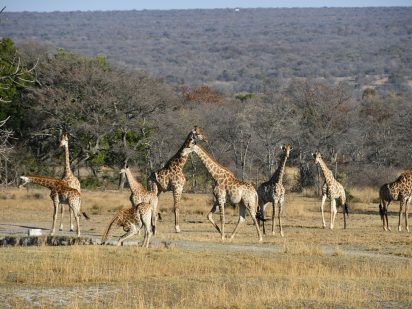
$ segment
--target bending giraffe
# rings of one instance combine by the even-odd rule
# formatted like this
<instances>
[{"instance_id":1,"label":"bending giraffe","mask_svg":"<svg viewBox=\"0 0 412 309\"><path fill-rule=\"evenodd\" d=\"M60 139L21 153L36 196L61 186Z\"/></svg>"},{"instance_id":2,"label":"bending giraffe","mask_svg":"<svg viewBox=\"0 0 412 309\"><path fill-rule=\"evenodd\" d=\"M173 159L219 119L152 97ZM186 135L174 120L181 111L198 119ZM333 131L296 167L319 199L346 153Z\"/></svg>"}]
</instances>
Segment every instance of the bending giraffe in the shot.
<instances>
[{"instance_id":1,"label":"bending giraffe","mask_svg":"<svg viewBox=\"0 0 412 309\"><path fill-rule=\"evenodd\" d=\"M68 204L75 217L76 224L76 228L77 236L80 237L80 228L79 221L81 213L86 219L90 219L85 212L80 212L81 204L80 193L76 189L70 188L67 186L66 182L62 180L44 176L22 176L20 177L23 182L20 186L24 186L28 183L35 183L48 188L51 190L50 196L52 200L54 208L53 217L53 222L50 235L54 236L58 209L59 205L62 203Z\"/></svg>"},{"instance_id":2,"label":"bending giraffe","mask_svg":"<svg viewBox=\"0 0 412 309\"><path fill-rule=\"evenodd\" d=\"M133 207L137 207L137 205L144 202L145 203L150 204L152 210L151 221L151 225L153 233L156 234L157 212L158 200L158 196L157 185L150 185L151 192L149 191L139 182L135 178L128 167L126 167L119 172L125 175L127 180L131 191L130 200Z\"/></svg>"},{"instance_id":3,"label":"bending giraffe","mask_svg":"<svg viewBox=\"0 0 412 309\"><path fill-rule=\"evenodd\" d=\"M319 164L325 179L325 183L322 189L322 197L321 208L323 228L327 227L326 226L324 215L324 204L327 198L329 198L331 203L330 222L330 229L333 229L336 216L337 212L336 204L336 200L339 200L340 205L343 206L344 223L344 227L346 230L346 224L348 213L348 206L346 202L346 196L345 191L342 185L334 178L333 173L329 169L326 164L323 160L319 151L312 154L314 158L315 164Z\"/></svg>"},{"instance_id":4,"label":"bending giraffe","mask_svg":"<svg viewBox=\"0 0 412 309\"><path fill-rule=\"evenodd\" d=\"M61 137L60 143L60 147L64 147L65 153L65 166L64 173L62 179L62 180L66 182L68 187L78 190L79 193L81 193L81 188L79 180L73 174L71 170L70 159L69 152L68 137L67 133L63 133ZM61 218L59 230L62 231L63 229L64 203L61 203ZM69 207L70 227L70 231L73 231L73 226L72 215L73 215Z\"/></svg>"},{"instance_id":5,"label":"bending giraffe","mask_svg":"<svg viewBox=\"0 0 412 309\"><path fill-rule=\"evenodd\" d=\"M281 147L283 153L276 171L268 181L263 183L258 187L257 191L259 198L259 208L258 212L263 222L263 233L265 234L265 223L264 215L265 207L267 203L272 203L272 235L276 234L274 231L275 223L275 209L278 205L278 220L280 233L282 237L284 236L281 219L282 214L284 205L285 197L285 190L283 184L283 180L285 169L286 162L292 149L292 145L288 144Z\"/></svg>"},{"instance_id":6,"label":"bending giraffe","mask_svg":"<svg viewBox=\"0 0 412 309\"><path fill-rule=\"evenodd\" d=\"M180 203L183 190L186 180L183 172L183 168L188 158L188 154L184 154L183 151L193 140L203 140L207 142L207 140L203 133L203 130L199 127L195 126L193 130L188 135L184 143L175 155L166 163L164 167L151 174L149 178L150 184L157 184L158 194L159 196L161 192L172 191L173 193L175 220L175 229L178 234L180 231L179 221Z\"/></svg>"},{"instance_id":7,"label":"bending giraffe","mask_svg":"<svg viewBox=\"0 0 412 309\"><path fill-rule=\"evenodd\" d=\"M401 231L401 227L402 213L404 206L405 218L405 228L409 233L408 220L408 211L410 202L412 198L412 171L408 171L403 173L393 182L382 185L379 192L379 201L380 199L379 210L380 214L383 224L383 228L385 231L390 230L388 222L388 217L387 213L389 205L392 201L400 201L399 217L398 224L398 231Z\"/></svg>"},{"instance_id":8,"label":"bending giraffe","mask_svg":"<svg viewBox=\"0 0 412 309\"><path fill-rule=\"evenodd\" d=\"M135 207L124 209L119 210L113 218L109 223L103 234L101 242L105 244L108 238L110 230L114 224L121 226L126 233L118 239L117 245L123 245L123 242L127 239L138 233L142 226L146 227L145 228L145 233L143 242L142 246L147 248L149 244L152 233L151 224L152 218L152 206L148 203L142 203L139 204Z\"/></svg>"},{"instance_id":9,"label":"bending giraffe","mask_svg":"<svg viewBox=\"0 0 412 309\"><path fill-rule=\"evenodd\" d=\"M262 242L262 236L257 222L256 215L258 204L258 196L254 187L249 183L240 180L235 177L232 172L222 166L208 154L206 150L200 145L196 144L196 141L192 140L182 152L186 155L192 152L196 153L214 180L215 181L213 191L215 200L211 210L208 215L207 218L221 235L221 239L225 240L225 216L224 211L225 203L229 201L235 204L239 204L239 220L230 238L233 239L241 224L245 221L246 209L249 211L255 226L257 230L259 242ZM216 211L218 207L220 211L221 228L216 224L213 218L213 215Z\"/></svg>"}]
</instances>

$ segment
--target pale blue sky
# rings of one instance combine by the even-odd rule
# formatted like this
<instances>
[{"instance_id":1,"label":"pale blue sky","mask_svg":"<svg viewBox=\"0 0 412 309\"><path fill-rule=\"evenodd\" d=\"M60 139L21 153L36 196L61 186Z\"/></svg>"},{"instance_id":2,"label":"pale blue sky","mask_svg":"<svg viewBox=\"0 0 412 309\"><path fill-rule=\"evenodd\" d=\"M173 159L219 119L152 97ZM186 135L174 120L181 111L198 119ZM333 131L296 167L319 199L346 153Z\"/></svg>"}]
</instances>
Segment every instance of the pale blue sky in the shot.
<instances>
[{"instance_id":1,"label":"pale blue sky","mask_svg":"<svg viewBox=\"0 0 412 309\"><path fill-rule=\"evenodd\" d=\"M130 10L134 9L138 10L147 9L184 9L207 8L233 8L237 7L241 8L260 7L352 7L379 6L412 6L412 0L316 0L312 1L296 0L240 0L236 1L232 0L136 0L40 0L0 0L0 9L6 5L6 12L27 11L37 11L41 12L58 11L74 11L79 10L83 11L92 10Z\"/></svg>"}]
</instances>

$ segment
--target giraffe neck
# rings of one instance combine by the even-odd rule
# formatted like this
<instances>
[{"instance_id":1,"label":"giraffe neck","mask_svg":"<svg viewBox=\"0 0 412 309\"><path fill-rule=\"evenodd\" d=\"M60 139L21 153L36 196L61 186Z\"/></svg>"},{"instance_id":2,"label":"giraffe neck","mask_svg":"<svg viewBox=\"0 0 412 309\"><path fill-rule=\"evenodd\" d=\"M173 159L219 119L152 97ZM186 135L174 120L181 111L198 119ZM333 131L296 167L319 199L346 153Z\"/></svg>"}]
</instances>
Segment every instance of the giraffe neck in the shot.
<instances>
[{"instance_id":1,"label":"giraffe neck","mask_svg":"<svg viewBox=\"0 0 412 309\"><path fill-rule=\"evenodd\" d=\"M183 154L184 149L187 148L191 140L191 134L189 134L186 139L185 141L176 154L166 163L165 167L168 168L172 166L175 167L180 167L182 170L184 166L188 159L188 154Z\"/></svg>"},{"instance_id":2,"label":"giraffe neck","mask_svg":"<svg viewBox=\"0 0 412 309\"><path fill-rule=\"evenodd\" d=\"M319 161L318 161L322 171L325 178L325 180L328 186L329 186L333 183L334 179L334 177L332 171L328 168L326 164L323 160L324 159L319 159Z\"/></svg>"},{"instance_id":3,"label":"giraffe neck","mask_svg":"<svg viewBox=\"0 0 412 309\"><path fill-rule=\"evenodd\" d=\"M35 183L48 188L51 190L56 189L61 186L62 186L62 180L44 176L24 176L27 178L28 182Z\"/></svg>"},{"instance_id":4,"label":"giraffe neck","mask_svg":"<svg viewBox=\"0 0 412 309\"><path fill-rule=\"evenodd\" d=\"M193 151L196 153L208 171L215 180L222 177L223 176L229 176L234 177L234 175L227 169L219 164L215 159L211 157L205 149L200 145L194 145Z\"/></svg>"},{"instance_id":5,"label":"giraffe neck","mask_svg":"<svg viewBox=\"0 0 412 309\"><path fill-rule=\"evenodd\" d=\"M68 144L66 144L65 146L64 144L65 152L65 169L64 173L63 178L68 177L69 177L73 176L71 169L70 163L69 150Z\"/></svg>"},{"instance_id":6,"label":"giraffe neck","mask_svg":"<svg viewBox=\"0 0 412 309\"><path fill-rule=\"evenodd\" d=\"M142 184L137 181L131 172L129 168L126 168L126 177L129 184L130 189L133 193L137 193L142 192L143 186Z\"/></svg>"},{"instance_id":7,"label":"giraffe neck","mask_svg":"<svg viewBox=\"0 0 412 309\"><path fill-rule=\"evenodd\" d=\"M286 162L288 157L287 156L284 152L282 159L281 157L280 163L278 168L273 175L270 180L270 183L275 184L275 183L279 183L282 184L284 175Z\"/></svg>"}]
</instances>

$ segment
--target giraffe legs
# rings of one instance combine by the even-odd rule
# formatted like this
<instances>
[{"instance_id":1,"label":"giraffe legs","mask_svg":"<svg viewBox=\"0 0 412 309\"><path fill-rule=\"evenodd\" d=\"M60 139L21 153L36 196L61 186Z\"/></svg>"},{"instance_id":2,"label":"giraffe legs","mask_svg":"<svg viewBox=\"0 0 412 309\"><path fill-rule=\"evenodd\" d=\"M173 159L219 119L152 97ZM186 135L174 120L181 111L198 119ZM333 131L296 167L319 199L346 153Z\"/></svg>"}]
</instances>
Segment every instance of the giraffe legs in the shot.
<instances>
[{"instance_id":1,"label":"giraffe legs","mask_svg":"<svg viewBox=\"0 0 412 309\"><path fill-rule=\"evenodd\" d=\"M390 201L388 201L388 202L382 199L381 200L379 206L379 210L383 225L383 230L385 231L389 231L391 230L388 224L388 219L387 210L390 203Z\"/></svg>"},{"instance_id":2,"label":"giraffe legs","mask_svg":"<svg viewBox=\"0 0 412 309\"><path fill-rule=\"evenodd\" d=\"M240 226L245 220L245 216L246 208L243 202L241 202L239 206L239 217L238 222L230 237L231 241L233 239ZM256 218L255 219L256 221ZM259 231L260 233L260 230Z\"/></svg>"},{"instance_id":3,"label":"giraffe legs","mask_svg":"<svg viewBox=\"0 0 412 309\"><path fill-rule=\"evenodd\" d=\"M246 208L245 204L242 201L239 206L239 219L237 224L235 228L230 237L231 241L233 239L240 226L241 225L242 225L245 220ZM262 242L263 239L260 231L258 222L256 218L256 208L252 209L249 207L247 207L252 218L252 220L256 228L258 235L259 242Z\"/></svg>"},{"instance_id":4,"label":"giraffe legs","mask_svg":"<svg viewBox=\"0 0 412 309\"><path fill-rule=\"evenodd\" d=\"M80 198L77 198L73 200L69 200L69 211L73 213L76 223L76 229L77 237L80 237L80 222L79 224L80 218L80 202L81 204Z\"/></svg>"},{"instance_id":5,"label":"giraffe legs","mask_svg":"<svg viewBox=\"0 0 412 309\"><path fill-rule=\"evenodd\" d=\"M411 198L409 197L405 199L401 199L400 204L399 217L398 226L398 230L400 233L401 229L401 224L403 207L405 207L404 213L405 219L405 228L407 232L409 232L408 221L408 213L409 205Z\"/></svg>"},{"instance_id":6,"label":"giraffe legs","mask_svg":"<svg viewBox=\"0 0 412 309\"><path fill-rule=\"evenodd\" d=\"M405 205L405 199L402 198L400 201L399 217L398 224L398 231L400 232L402 228L401 227L402 214L404 203Z\"/></svg>"},{"instance_id":7,"label":"giraffe legs","mask_svg":"<svg viewBox=\"0 0 412 309\"><path fill-rule=\"evenodd\" d=\"M330 229L332 229L334 228L334 224L337 212L336 205L336 200L332 198L331 199L331 203L330 220L331 220L330 223Z\"/></svg>"},{"instance_id":8,"label":"giraffe legs","mask_svg":"<svg viewBox=\"0 0 412 309\"><path fill-rule=\"evenodd\" d=\"M405 227L407 232L409 232L408 221L408 214L409 206L411 199L412 198L408 198L406 202L405 209Z\"/></svg>"},{"instance_id":9,"label":"giraffe legs","mask_svg":"<svg viewBox=\"0 0 412 309\"><path fill-rule=\"evenodd\" d=\"M284 236L282 224L282 217L284 202L284 197L281 197L278 203L278 214L279 228L280 234L283 238Z\"/></svg>"},{"instance_id":10,"label":"giraffe legs","mask_svg":"<svg viewBox=\"0 0 412 309\"><path fill-rule=\"evenodd\" d=\"M324 215L324 205L327 198L327 195L325 194L323 195L322 196L321 206L322 222L322 227L325 228L326 226Z\"/></svg>"},{"instance_id":11,"label":"giraffe legs","mask_svg":"<svg viewBox=\"0 0 412 309\"><path fill-rule=\"evenodd\" d=\"M262 219L258 221L259 226L261 226L261 222L262 222L263 234L266 234L265 227L265 203L261 203L258 207L259 207L260 219ZM259 201L260 203L260 200Z\"/></svg>"},{"instance_id":12,"label":"giraffe legs","mask_svg":"<svg viewBox=\"0 0 412 309\"><path fill-rule=\"evenodd\" d=\"M65 204L60 204L60 213L61 211L60 225L59 230L62 231L63 229L63 225L64 209L63 205ZM70 207L69 208L69 212L70 228L70 232L72 232L74 231L73 220L73 214Z\"/></svg>"},{"instance_id":13,"label":"giraffe legs","mask_svg":"<svg viewBox=\"0 0 412 309\"><path fill-rule=\"evenodd\" d=\"M117 243L117 247L118 246L122 245L123 247L123 242L127 239L131 237L136 234L137 234L138 230L136 226L137 225L132 224L128 225L130 226L124 227L124 229L126 232L125 234L120 237Z\"/></svg>"},{"instance_id":14,"label":"giraffe legs","mask_svg":"<svg viewBox=\"0 0 412 309\"><path fill-rule=\"evenodd\" d=\"M50 234L52 237L55 233L55 229L57 217L57 214L59 206L59 199L57 195L50 194L53 202L54 209L53 214L53 221Z\"/></svg>"},{"instance_id":15,"label":"giraffe legs","mask_svg":"<svg viewBox=\"0 0 412 309\"><path fill-rule=\"evenodd\" d=\"M219 206L217 203L215 203L210 211L207 216L208 219L211 223L221 235L222 236L222 240L224 239L224 235L219 227L216 223L213 218L213 215L216 211Z\"/></svg>"},{"instance_id":16,"label":"giraffe legs","mask_svg":"<svg viewBox=\"0 0 412 309\"><path fill-rule=\"evenodd\" d=\"M64 209L63 205L64 204L60 205L61 219L60 224L59 231L62 231L63 229L63 225Z\"/></svg>"},{"instance_id":17,"label":"giraffe legs","mask_svg":"<svg viewBox=\"0 0 412 309\"><path fill-rule=\"evenodd\" d=\"M274 201L272 203L272 230L271 228L272 232L272 235L275 235L275 230L274 232L275 226L275 218L276 206L278 203L278 198L274 198Z\"/></svg>"},{"instance_id":18,"label":"giraffe legs","mask_svg":"<svg viewBox=\"0 0 412 309\"><path fill-rule=\"evenodd\" d=\"M154 235L158 234L157 233L156 226L157 225L158 213L157 204L158 206L158 200L157 196L154 198L152 198L151 207L152 211L151 218L151 230Z\"/></svg>"},{"instance_id":19,"label":"giraffe legs","mask_svg":"<svg viewBox=\"0 0 412 309\"><path fill-rule=\"evenodd\" d=\"M179 218L180 206L180 202L182 194L183 188L174 188L173 191L174 204L175 220L175 229L176 233L180 233Z\"/></svg>"}]
</instances>

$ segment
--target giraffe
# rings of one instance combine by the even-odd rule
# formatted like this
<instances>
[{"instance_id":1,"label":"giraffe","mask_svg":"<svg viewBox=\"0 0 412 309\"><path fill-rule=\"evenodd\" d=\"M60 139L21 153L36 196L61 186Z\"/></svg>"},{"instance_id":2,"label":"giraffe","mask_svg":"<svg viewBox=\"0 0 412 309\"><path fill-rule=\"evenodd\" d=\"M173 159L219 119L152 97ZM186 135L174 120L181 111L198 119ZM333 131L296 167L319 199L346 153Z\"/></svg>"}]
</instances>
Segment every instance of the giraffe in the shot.
<instances>
[{"instance_id":1,"label":"giraffe","mask_svg":"<svg viewBox=\"0 0 412 309\"><path fill-rule=\"evenodd\" d=\"M102 239L102 244L106 244L110 230L114 223L123 228L126 233L120 237L117 243L118 246L123 245L123 242L137 233L143 225L145 228L145 233L143 242L141 247L148 247L152 233L151 224L152 218L152 204L143 202L136 205L136 207L128 208L119 210L113 218L109 223L103 234Z\"/></svg>"},{"instance_id":2,"label":"giraffe","mask_svg":"<svg viewBox=\"0 0 412 309\"><path fill-rule=\"evenodd\" d=\"M318 163L320 167L325 178L325 183L322 189L322 197L321 208L323 228L327 227L326 226L324 216L324 205L326 198L330 199L331 206L330 219L330 229L333 229L336 216L337 212L336 203L337 198L343 207L344 223L344 227L346 230L346 222L348 214L348 206L346 202L346 196L345 191L342 185L334 178L333 174L326 164L323 160L319 151L317 151L312 154L316 165Z\"/></svg>"},{"instance_id":3,"label":"giraffe","mask_svg":"<svg viewBox=\"0 0 412 309\"><path fill-rule=\"evenodd\" d=\"M43 176L21 176L20 178L22 182L21 186L24 186L28 183L35 183L48 188L51 190L50 196L54 205L53 222L50 235L54 236L58 209L60 203L64 203L68 204L75 217L76 223L76 228L77 236L80 237L80 227L79 223L80 215L81 213L86 219L90 219L85 212L81 212L80 208L81 206L81 202L80 193L75 189L68 187L65 181L59 179Z\"/></svg>"},{"instance_id":4,"label":"giraffe","mask_svg":"<svg viewBox=\"0 0 412 309\"><path fill-rule=\"evenodd\" d=\"M383 228L385 231L390 230L388 222L387 210L391 201L400 201L400 205L398 225L398 231L401 231L401 227L402 213L403 207L405 207L405 228L409 233L408 220L408 211L410 202L412 198L412 171L408 171L403 173L394 181L390 183L387 183L381 186L379 192L379 201L380 199L379 210L380 214L383 224Z\"/></svg>"},{"instance_id":5,"label":"giraffe","mask_svg":"<svg viewBox=\"0 0 412 309\"><path fill-rule=\"evenodd\" d=\"M276 234L274 231L275 221L275 207L278 206L278 220L279 224L280 234L283 238L284 235L282 227L281 218L282 213L285 199L285 190L283 184L283 180L285 169L286 162L292 149L292 145L288 144L281 147L283 153L276 171L268 181L263 183L258 187L257 191L259 198L259 207L258 214L262 217L263 225L263 232L265 233L264 217L264 213L265 207L267 203L272 203L272 235Z\"/></svg>"},{"instance_id":6,"label":"giraffe","mask_svg":"<svg viewBox=\"0 0 412 309\"><path fill-rule=\"evenodd\" d=\"M195 140L192 140L184 150L184 154L187 155L192 152L196 153L215 181L213 190L214 198L215 200L211 210L207 216L208 219L221 235L221 240L225 239L224 225L225 225L224 207L226 202L229 201L240 206L239 211L239 220L234 230L231 235L230 239L233 239L240 225L245 221L246 209L249 211L255 226L257 230L259 242L262 242L262 236L257 222L256 215L258 204L258 196L254 187L249 183L237 179L232 172L219 164L216 160L212 158L202 146L197 144ZM213 214L217 211L218 206L220 211L221 227L216 224L213 218Z\"/></svg>"},{"instance_id":7,"label":"giraffe","mask_svg":"<svg viewBox=\"0 0 412 309\"><path fill-rule=\"evenodd\" d=\"M61 137L60 143L60 147L64 147L65 153L65 166L64 173L62 179L62 180L66 181L68 187L78 190L80 194L81 192L81 188L79 180L73 174L71 170L68 141L68 135L65 131ZM62 231L63 229L64 203L61 203L61 218L59 230ZM72 214L69 207L70 229L70 231L73 231Z\"/></svg>"},{"instance_id":8,"label":"giraffe","mask_svg":"<svg viewBox=\"0 0 412 309\"><path fill-rule=\"evenodd\" d=\"M189 145L192 140L203 140L207 142L207 140L203 132L202 128L195 126L193 130L188 135L184 143L175 155L166 163L164 167L151 174L148 181L153 185L157 185L158 195L162 192L171 191L173 192L175 221L175 230L178 234L180 231L179 221L180 203L183 190L186 180L183 172L183 168L188 158L188 154L184 154L183 150Z\"/></svg>"},{"instance_id":9,"label":"giraffe","mask_svg":"<svg viewBox=\"0 0 412 309\"><path fill-rule=\"evenodd\" d=\"M158 199L158 195L157 186L151 184L150 187L151 191L149 191L139 182L135 178L131 172L128 166L127 166L119 172L122 174L125 174L127 180L131 191L130 200L133 207L137 207L137 205L143 202L151 205L152 209L152 213L151 217L152 223L152 230L154 235L156 235L157 211Z\"/></svg>"}]
</instances>

